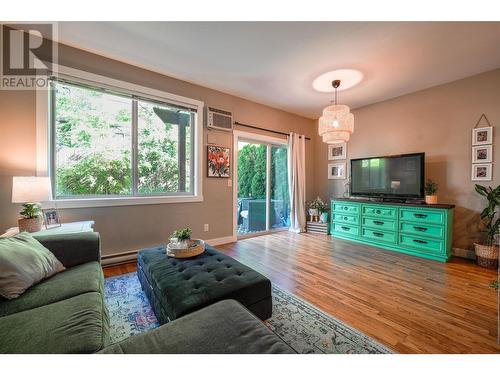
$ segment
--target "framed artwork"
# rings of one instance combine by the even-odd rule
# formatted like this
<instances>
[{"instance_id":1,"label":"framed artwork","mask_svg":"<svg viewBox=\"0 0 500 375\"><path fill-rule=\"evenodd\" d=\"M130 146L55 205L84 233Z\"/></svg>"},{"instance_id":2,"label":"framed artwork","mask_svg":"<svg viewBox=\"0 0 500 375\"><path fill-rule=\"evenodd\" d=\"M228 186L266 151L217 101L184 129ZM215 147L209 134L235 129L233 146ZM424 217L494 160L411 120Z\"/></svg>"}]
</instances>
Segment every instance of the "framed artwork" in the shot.
<instances>
[{"instance_id":1,"label":"framed artwork","mask_svg":"<svg viewBox=\"0 0 500 375\"><path fill-rule=\"evenodd\" d=\"M492 162L492 145L486 145L484 146L473 146L472 149L472 163L481 163Z\"/></svg>"},{"instance_id":2,"label":"framed artwork","mask_svg":"<svg viewBox=\"0 0 500 375\"><path fill-rule=\"evenodd\" d=\"M341 160L346 159L347 155L347 145L346 141L341 143L328 145L328 160Z\"/></svg>"},{"instance_id":3,"label":"framed artwork","mask_svg":"<svg viewBox=\"0 0 500 375\"><path fill-rule=\"evenodd\" d=\"M208 177L229 178L230 176L230 148L218 146L208 145L207 148L207 171Z\"/></svg>"},{"instance_id":4,"label":"framed artwork","mask_svg":"<svg viewBox=\"0 0 500 375\"><path fill-rule=\"evenodd\" d=\"M52 208L50 209L46 209L42 210L43 214L44 223L47 229L58 227L62 226L61 225L60 217L58 212L56 208Z\"/></svg>"},{"instance_id":5,"label":"framed artwork","mask_svg":"<svg viewBox=\"0 0 500 375\"><path fill-rule=\"evenodd\" d=\"M345 179L346 177L346 164L345 162L343 163L332 163L328 164L328 179Z\"/></svg>"},{"instance_id":6,"label":"framed artwork","mask_svg":"<svg viewBox=\"0 0 500 375\"><path fill-rule=\"evenodd\" d=\"M472 167L472 180L475 181L491 181L492 179L492 164L473 164Z\"/></svg>"},{"instance_id":7,"label":"framed artwork","mask_svg":"<svg viewBox=\"0 0 500 375\"><path fill-rule=\"evenodd\" d=\"M472 131L472 145L474 146L481 145L485 145L492 144L493 136L493 127L485 127L481 128L474 128Z\"/></svg>"}]
</instances>

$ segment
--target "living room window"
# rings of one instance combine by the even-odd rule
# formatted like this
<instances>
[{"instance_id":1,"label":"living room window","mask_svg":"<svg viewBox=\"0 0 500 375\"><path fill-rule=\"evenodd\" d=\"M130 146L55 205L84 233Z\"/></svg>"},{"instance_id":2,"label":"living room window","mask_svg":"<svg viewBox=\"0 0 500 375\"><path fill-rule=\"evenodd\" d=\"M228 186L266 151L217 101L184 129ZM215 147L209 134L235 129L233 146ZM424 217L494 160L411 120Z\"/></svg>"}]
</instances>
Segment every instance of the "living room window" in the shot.
<instances>
[{"instance_id":1,"label":"living room window","mask_svg":"<svg viewBox=\"0 0 500 375\"><path fill-rule=\"evenodd\" d=\"M124 88L78 79L72 79L60 74L52 79L48 97L48 171L52 179L54 198L61 207L97 206L198 201L202 200L199 161L199 146L201 102L183 103L178 101L179 96L170 101L167 94L160 98L158 90L153 90L155 95L145 94L146 88L130 84ZM135 87L142 89L137 91L130 90Z\"/></svg>"}]
</instances>

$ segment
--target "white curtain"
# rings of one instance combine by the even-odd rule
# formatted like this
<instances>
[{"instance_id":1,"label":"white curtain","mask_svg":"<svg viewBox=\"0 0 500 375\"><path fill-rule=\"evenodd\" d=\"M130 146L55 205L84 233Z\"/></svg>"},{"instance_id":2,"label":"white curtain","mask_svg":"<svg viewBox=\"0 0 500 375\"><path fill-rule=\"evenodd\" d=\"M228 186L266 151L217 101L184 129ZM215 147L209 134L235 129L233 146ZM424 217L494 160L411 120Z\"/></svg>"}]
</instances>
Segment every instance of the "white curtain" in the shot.
<instances>
[{"instance_id":1,"label":"white curtain","mask_svg":"<svg viewBox=\"0 0 500 375\"><path fill-rule=\"evenodd\" d=\"M296 233L304 232L306 224L305 205L305 136L293 133L290 133L288 140L288 152L289 174L290 215L290 226L289 230Z\"/></svg>"}]
</instances>

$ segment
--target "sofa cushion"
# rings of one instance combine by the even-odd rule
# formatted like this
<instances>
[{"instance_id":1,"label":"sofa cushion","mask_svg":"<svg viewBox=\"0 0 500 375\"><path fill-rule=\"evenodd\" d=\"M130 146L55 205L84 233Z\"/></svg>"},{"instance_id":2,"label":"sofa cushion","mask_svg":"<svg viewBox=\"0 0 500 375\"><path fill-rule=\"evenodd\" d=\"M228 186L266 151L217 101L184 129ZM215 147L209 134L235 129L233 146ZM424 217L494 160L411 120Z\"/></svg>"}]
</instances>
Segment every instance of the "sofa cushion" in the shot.
<instances>
[{"instance_id":1,"label":"sofa cushion","mask_svg":"<svg viewBox=\"0 0 500 375\"><path fill-rule=\"evenodd\" d=\"M226 300L214 304L178 319L146 333L131 337L119 343L110 346L99 352L106 354L127 354L131 353L154 354L253 354L290 353L296 353L259 320L240 304L233 300Z\"/></svg>"},{"instance_id":2,"label":"sofa cushion","mask_svg":"<svg viewBox=\"0 0 500 375\"><path fill-rule=\"evenodd\" d=\"M10 315L0 318L0 353L90 353L97 352L109 343L109 318L102 294L95 292L90 292L44 306Z\"/></svg>"},{"instance_id":3,"label":"sofa cushion","mask_svg":"<svg viewBox=\"0 0 500 375\"><path fill-rule=\"evenodd\" d=\"M54 255L39 242L28 233L23 232L12 237L0 238L0 295L9 299L16 298L31 286L65 269L64 267Z\"/></svg>"},{"instance_id":4,"label":"sofa cushion","mask_svg":"<svg viewBox=\"0 0 500 375\"><path fill-rule=\"evenodd\" d=\"M166 256L165 248L161 247L142 250L138 255L138 275L142 285L161 324L169 320L173 320L216 302L226 299L235 299L263 320L269 318L272 312L271 289L271 281L259 273L228 256L207 245L204 253L195 257L186 259L177 259Z\"/></svg>"},{"instance_id":5,"label":"sofa cushion","mask_svg":"<svg viewBox=\"0 0 500 375\"><path fill-rule=\"evenodd\" d=\"M69 268L64 272L58 274L30 288L21 296L15 299L8 300L0 297L0 317L20 312L56 302L88 292L97 292L104 293L104 278L99 262L90 262L75 267Z\"/></svg>"}]
</instances>

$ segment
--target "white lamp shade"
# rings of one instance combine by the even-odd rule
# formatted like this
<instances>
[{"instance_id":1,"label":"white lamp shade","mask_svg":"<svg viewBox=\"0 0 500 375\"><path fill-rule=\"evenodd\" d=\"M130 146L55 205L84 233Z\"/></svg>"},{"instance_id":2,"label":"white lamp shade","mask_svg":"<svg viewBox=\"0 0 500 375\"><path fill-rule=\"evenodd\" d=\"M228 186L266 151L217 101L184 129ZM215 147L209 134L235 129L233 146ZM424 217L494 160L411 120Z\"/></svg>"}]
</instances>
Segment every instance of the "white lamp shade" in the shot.
<instances>
[{"instance_id":1,"label":"white lamp shade","mask_svg":"<svg viewBox=\"0 0 500 375\"><path fill-rule=\"evenodd\" d=\"M33 202L33 203L49 201L52 199L51 184L49 177L37 177L13 176L12 193L12 203L24 203Z\"/></svg>"},{"instance_id":2,"label":"white lamp shade","mask_svg":"<svg viewBox=\"0 0 500 375\"><path fill-rule=\"evenodd\" d=\"M345 131L333 131L331 132L325 133L322 137L323 142L329 144L335 144L344 142L348 142L350 138L350 133Z\"/></svg>"}]
</instances>

